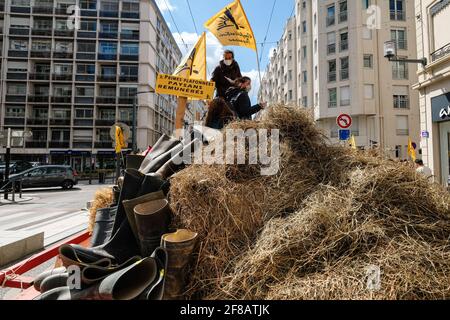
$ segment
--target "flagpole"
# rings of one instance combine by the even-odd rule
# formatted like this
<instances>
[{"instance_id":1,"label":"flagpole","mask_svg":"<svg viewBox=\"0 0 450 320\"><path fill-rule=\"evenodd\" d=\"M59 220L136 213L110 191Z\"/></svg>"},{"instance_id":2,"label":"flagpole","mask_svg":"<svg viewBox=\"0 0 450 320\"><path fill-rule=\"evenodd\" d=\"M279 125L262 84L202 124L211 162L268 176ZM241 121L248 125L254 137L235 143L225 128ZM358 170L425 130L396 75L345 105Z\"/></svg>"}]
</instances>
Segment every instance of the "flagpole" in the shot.
<instances>
[{"instance_id":1,"label":"flagpole","mask_svg":"<svg viewBox=\"0 0 450 320\"><path fill-rule=\"evenodd\" d=\"M259 77L260 87L262 86L262 79L260 65L259 56L257 46L256 44L256 55L257 65Z\"/></svg>"}]
</instances>

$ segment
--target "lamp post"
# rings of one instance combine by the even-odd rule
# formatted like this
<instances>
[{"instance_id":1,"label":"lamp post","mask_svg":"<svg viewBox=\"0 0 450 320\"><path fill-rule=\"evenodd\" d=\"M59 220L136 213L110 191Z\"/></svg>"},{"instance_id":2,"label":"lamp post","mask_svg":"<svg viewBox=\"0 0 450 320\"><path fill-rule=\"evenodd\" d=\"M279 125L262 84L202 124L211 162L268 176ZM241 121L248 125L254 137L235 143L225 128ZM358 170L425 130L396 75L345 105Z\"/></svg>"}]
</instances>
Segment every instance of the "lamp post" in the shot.
<instances>
[{"instance_id":1,"label":"lamp post","mask_svg":"<svg viewBox=\"0 0 450 320\"><path fill-rule=\"evenodd\" d=\"M388 59L389 61L394 62L418 63L421 63L424 67L428 64L427 58L417 59L413 59L399 58L397 55L397 43L394 39L390 41L386 41L384 44L384 57Z\"/></svg>"},{"instance_id":2,"label":"lamp post","mask_svg":"<svg viewBox=\"0 0 450 320\"><path fill-rule=\"evenodd\" d=\"M138 103L137 99L139 95L144 94L151 93L155 93L155 91L154 90L150 91L136 92L134 96L133 103L133 108L132 123L133 121L132 130L132 150L135 155L137 152L137 107Z\"/></svg>"}]
</instances>

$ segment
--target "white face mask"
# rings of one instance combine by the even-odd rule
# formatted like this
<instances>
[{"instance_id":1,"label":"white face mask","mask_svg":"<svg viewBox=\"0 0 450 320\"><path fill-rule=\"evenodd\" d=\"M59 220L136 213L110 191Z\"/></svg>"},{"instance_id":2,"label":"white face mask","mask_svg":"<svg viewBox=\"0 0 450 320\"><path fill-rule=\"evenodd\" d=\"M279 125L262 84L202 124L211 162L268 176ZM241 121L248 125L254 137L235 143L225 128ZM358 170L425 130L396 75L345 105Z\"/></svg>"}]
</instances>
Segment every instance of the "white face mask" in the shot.
<instances>
[{"instance_id":1,"label":"white face mask","mask_svg":"<svg viewBox=\"0 0 450 320\"><path fill-rule=\"evenodd\" d=\"M227 66L231 66L233 62L233 60L224 60L224 64Z\"/></svg>"}]
</instances>

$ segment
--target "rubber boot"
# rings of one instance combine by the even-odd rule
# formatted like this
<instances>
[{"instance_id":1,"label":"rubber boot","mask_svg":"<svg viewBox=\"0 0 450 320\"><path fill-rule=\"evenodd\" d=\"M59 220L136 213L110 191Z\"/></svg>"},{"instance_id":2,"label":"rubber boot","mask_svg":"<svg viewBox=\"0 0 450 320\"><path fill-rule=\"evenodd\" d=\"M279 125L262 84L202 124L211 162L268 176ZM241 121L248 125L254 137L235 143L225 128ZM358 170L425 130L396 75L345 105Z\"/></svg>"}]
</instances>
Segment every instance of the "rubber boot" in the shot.
<instances>
[{"instance_id":1,"label":"rubber boot","mask_svg":"<svg viewBox=\"0 0 450 320\"><path fill-rule=\"evenodd\" d=\"M137 256L130 259L121 265L117 266L109 267L104 267L92 265L93 266L88 266L82 270L81 277L81 282L85 285L91 285L97 283L101 281L108 276L116 272L128 267L133 264L141 260L143 258Z\"/></svg>"},{"instance_id":2,"label":"rubber boot","mask_svg":"<svg viewBox=\"0 0 450 320\"><path fill-rule=\"evenodd\" d=\"M91 247L94 247L102 245L110 239L113 226L115 218L117 211L117 207L106 208L97 210L96 218L93 231L91 238Z\"/></svg>"},{"instance_id":3,"label":"rubber boot","mask_svg":"<svg viewBox=\"0 0 450 320\"><path fill-rule=\"evenodd\" d=\"M156 261L158 270L157 276L154 282L139 296L139 300L162 300L164 295L165 281L167 272L168 254L165 248L159 247L154 252L151 256Z\"/></svg>"},{"instance_id":4,"label":"rubber boot","mask_svg":"<svg viewBox=\"0 0 450 320\"><path fill-rule=\"evenodd\" d=\"M56 288L65 287L68 285L69 275L69 273L65 272L64 273L56 274L50 276L44 279L41 284L40 288L40 292L43 293L47 292Z\"/></svg>"},{"instance_id":5,"label":"rubber boot","mask_svg":"<svg viewBox=\"0 0 450 320\"><path fill-rule=\"evenodd\" d=\"M81 290L71 289L67 286L51 290L35 298L34 300L131 300L139 296L150 284L154 282L157 276L157 265L155 259L149 257L133 264L126 268L112 274L107 277L99 283L88 288Z\"/></svg>"},{"instance_id":6,"label":"rubber boot","mask_svg":"<svg viewBox=\"0 0 450 320\"><path fill-rule=\"evenodd\" d=\"M167 199L158 199L160 200L155 200L145 203L137 205L134 209L137 229L142 256L147 257L151 255L160 244L162 235L166 233L171 222L172 218L172 213Z\"/></svg>"},{"instance_id":7,"label":"rubber boot","mask_svg":"<svg viewBox=\"0 0 450 320\"><path fill-rule=\"evenodd\" d=\"M144 174L154 173L171 158L171 151L182 144L179 140L171 138L164 134L157 142L152 149L147 155L143 161L139 170L141 172Z\"/></svg>"},{"instance_id":8,"label":"rubber boot","mask_svg":"<svg viewBox=\"0 0 450 320\"><path fill-rule=\"evenodd\" d=\"M126 158L126 169L132 169L139 170L145 157L141 155L127 155Z\"/></svg>"},{"instance_id":9,"label":"rubber boot","mask_svg":"<svg viewBox=\"0 0 450 320\"><path fill-rule=\"evenodd\" d=\"M187 230L178 230L177 232L163 235L162 238L162 247L166 249L168 254L168 263L166 279L164 291L164 300L182 300L185 289L186 272L193 252L195 247L198 234Z\"/></svg>"},{"instance_id":10,"label":"rubber boot","mask_svg":"<svg viewBox=\"0 0 450 320\"><path fill-rule=\"evenodd\" d=\"M33 287L34 285L35 290L39 291L41 290L40 288L43 281L50 276L58 274L64 273L68 270L64 267L60 267L50 270L46 271L42 273L35 278L33 282Z\"/></svg>"},{"instance_id":11,"label":"rubber boot","mask_svg":"<svg viewBox=\"0 0 450 320\"><path fill-rule=\"evenodd\" d=\"M161 166L156 173L161 179L166 180L172 176L172 175L181 170L186 166L183 157L185 157L185 154L192 155L192 150L201 140L196 139L191 142L183 147L181 151L174 155L162 166ZM191 158L189 156L189 161Z\"/></svg>"}]
</instances>

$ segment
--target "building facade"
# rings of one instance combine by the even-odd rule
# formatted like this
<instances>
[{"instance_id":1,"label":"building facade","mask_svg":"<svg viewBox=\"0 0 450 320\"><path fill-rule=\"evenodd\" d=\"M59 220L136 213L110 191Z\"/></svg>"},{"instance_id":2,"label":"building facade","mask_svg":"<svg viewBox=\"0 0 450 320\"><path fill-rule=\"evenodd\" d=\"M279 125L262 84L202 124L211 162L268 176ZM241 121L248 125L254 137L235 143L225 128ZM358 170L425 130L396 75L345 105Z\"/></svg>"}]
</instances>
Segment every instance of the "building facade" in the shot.
<instances>
[{"instance_id":1,"label":"building facade","mask_svg":"<svg viewBox=\"0 0 450 320\"><path fill-rule=\"evenodd\" d=\"M416 0L417 46L418 56L427 58L428 64L424 67L420 67L418 72L419 78L413 88L418 90L420 97L420 121L422 134L421 145L423 152L422 156L426 165L432 169L436 181L448 186L450 182L450 171L449 167L450 155L450 35L448 31L450 16L450 0Z\"/></svg>"},{"instance_id":2,"label":"building facade","mask_svg":"<svg viewBox=\"0 0 450 320\"><path fill-rule=\"evenodd\" d=\"M339 129L335 119L342 113L350 114L354 120L351 130L359 147L367 147L378 146L394 158L406 159L409 137L418 144L420 133L418 95L411 87L417 80L417 66L404 63L391 63L384 58L383 45L385 41L395 40L401 57L416 58L415 8L411 1L401 0L373 0L357 1L335 0L296 0L296 62L297 76L296 101L298 105L312 109L318 124L333 142L338 142Z\"/></svg>"},{"instance_id":3,"label":"building facade","mask_svg":"<svg viewBox=\"0 0 450 320\"><path fill-rule=\"evenodd\" d=\"M0 103L0 130L29 131L33 135L26 140L23 147L12 148L12 158L56 164L69 164L80 172L96 163L101 168L113 164L114 153L110 130L115 123L122 122L132 127L133 105L137 104L137 141L139 149L144 150L158 139L161 134L173 132L176 101L173 97L155 95L149 92L154 90L157 72L171 73L181 60L181 53L154 0L2 0L0 4L1 58ZM6 152L0 148L0 154Z\"/></svg>"}]
</instances>

